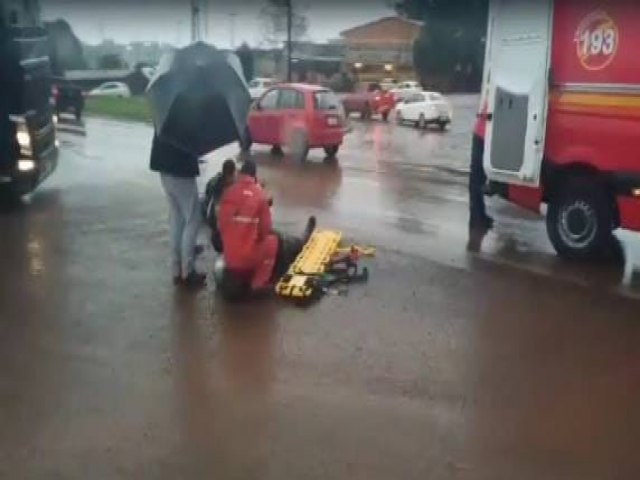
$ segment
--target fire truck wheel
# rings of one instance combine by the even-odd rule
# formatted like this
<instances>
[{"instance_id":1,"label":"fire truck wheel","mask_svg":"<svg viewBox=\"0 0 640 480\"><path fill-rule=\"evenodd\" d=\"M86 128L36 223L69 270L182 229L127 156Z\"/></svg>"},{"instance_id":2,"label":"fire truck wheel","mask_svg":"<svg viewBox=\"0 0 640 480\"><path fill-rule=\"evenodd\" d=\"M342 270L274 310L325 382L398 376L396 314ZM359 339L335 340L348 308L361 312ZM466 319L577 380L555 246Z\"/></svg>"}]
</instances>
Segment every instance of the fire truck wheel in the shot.
<instances>
[{"instance_id":1,"label":"fire truck wheel","mask_svg":"<svg viewBox=\"0 0 640 480\"><path fill-rule=\"evenodd\" d=\"M561 257L571 260L592 260L602 258L612 241L613 222L614 217L612 206L604 189L594 182L580 179L569 183L550 199L546 220L548 235L556 251Z\"/></svg>"}]
</instances>

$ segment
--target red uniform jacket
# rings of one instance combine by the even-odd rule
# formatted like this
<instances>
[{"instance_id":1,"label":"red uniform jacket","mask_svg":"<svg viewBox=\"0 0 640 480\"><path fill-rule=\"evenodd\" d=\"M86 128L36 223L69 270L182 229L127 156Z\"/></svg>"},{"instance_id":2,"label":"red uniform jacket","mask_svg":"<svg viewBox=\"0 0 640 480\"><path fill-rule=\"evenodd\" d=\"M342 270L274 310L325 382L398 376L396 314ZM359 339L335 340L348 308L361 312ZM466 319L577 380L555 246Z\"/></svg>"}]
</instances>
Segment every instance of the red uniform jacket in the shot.
<instances>
[{"instance_id":1,"label":"red uniform jacket","mask_svg":"<svg viewBox=\"0 0 640 480\"><path fill-rule=\"evenodd\" d=\"M267 197L261 187L254 178L246 175L239 175L237 181L226 189L222 197L218 214L218 227L223 240L225 265L230 269L239 270L254 271L264 259L264 243L270 236L272 229L272 219Z\"/></svg>"}]
</instances>

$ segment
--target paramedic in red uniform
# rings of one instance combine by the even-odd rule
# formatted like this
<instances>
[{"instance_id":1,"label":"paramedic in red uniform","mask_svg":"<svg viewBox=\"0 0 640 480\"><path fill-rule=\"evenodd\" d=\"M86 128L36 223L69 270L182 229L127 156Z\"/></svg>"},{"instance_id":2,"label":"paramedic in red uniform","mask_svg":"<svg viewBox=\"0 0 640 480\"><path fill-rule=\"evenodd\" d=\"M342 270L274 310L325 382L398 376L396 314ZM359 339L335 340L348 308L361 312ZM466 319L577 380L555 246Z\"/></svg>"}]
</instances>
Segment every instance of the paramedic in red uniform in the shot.
<instances>
[{"instance_id":1,"label":"paramedic in red uniform","mask_svg":"<svg viewBox=\"0 0 640 480\"><path fill-rule=\"evenodd\" d=\"M246 160L241 168L235 183L227 188L222 197L218 217L218 226L224 247L224 259L227 271L238 277L246 279L253 291L261 291L269 286L273 271L278 248L278 238L272 229L272 221L268 198L256 179L256 164L251 160Z\"/></svg>"},{"instance_id":2,"label":"paramedic in red uniform","mask_svg":"<svg viewBox=\"0 0 640 480\"><path fill-rule=\"evenodd\" d=\"M493 219L487 215L484 197L484 190L487 180L483 164L484 144L488 114L488 106L485 101L480 113L478 113L473 133L471 160L470 168L469 185L470 220L469 225L471 229L486 230L493 228Z\"/></svg>"}]
</instances>

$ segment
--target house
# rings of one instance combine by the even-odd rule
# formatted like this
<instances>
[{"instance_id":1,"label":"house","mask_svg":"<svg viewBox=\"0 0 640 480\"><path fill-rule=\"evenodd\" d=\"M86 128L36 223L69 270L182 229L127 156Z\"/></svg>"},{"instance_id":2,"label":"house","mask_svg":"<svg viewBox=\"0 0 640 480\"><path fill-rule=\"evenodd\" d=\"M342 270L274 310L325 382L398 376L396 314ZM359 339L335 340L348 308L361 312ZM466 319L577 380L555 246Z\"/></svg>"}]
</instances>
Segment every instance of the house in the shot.
<instances>
[{"instance_id":1,"label":"house","mask_svg":"<svg viewBox=\"0 0 640 480\"><path fill-rule=\"evenodd\" d=\"M341 71L344 63L344 45L335 43L319 43L300 41L292 42L292 74L293 80L318 84L326 84L330 78ZM283 59L282 71L286 73L286 54Z\"/></svg>"},{"instance_id":2,"label":"house","mask_svg":"<svg viewBox=\"0 0 640 480\"><path fill-rule=\"evenodd\" d=\"M398 80L413 79L415 75L413 67L413 43L418 36L423 25L422 22L415 21L396 16L391 16L345 30L341 34L345 47L345 60L350 70L357 76L359 81L379 81L385 78L394 78Z\"/></svg>"}]
</instances>

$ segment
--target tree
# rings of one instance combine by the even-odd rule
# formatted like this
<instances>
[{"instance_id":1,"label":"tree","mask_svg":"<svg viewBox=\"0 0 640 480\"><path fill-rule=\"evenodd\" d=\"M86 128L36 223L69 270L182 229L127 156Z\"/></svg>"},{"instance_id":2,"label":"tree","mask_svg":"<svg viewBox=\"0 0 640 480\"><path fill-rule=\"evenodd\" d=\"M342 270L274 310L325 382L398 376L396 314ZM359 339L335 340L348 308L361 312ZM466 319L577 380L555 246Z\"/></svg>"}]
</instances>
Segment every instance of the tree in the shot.
<instances>
[{"instance_id":1,"label":"tree","mask_svg":"<svg viewBox=\"0 0 640 480\"><path fill-rule=\"evenodd\" d=\"M120 55L112 53L108 53L101 56L98 61L98 68L104 70L112 70L123 69L127 68L127 64Z\"/></svg>"},{"instance_id":2,"label":"tree","mask_svg":"<svg viewBox=\"0 0 640 480\"><path fill-rule=\"evenodd\" d=\"M254 74L254 57L253 52L246 42L245 42L235 51L239 59L242 66L244 75L247 82L252 81Z\"/></svg>"},{"instance_id":3,"label":"tree","mask_svg":"<svg viewBox=\"0 0 640 480\"><path fill-rule=\"evenodd\" d=\"M69 24L65 20L59 19L52 22L46 22L45 25L49 39L49 52L52 74L58 76L62 76L66 70L75 70L84 69L87 67L81 42L74 33Z\"/></svg>"},{"instance_id":4,"label":"tree","mask_svg":"<svg viewBox=\"0 0 640 480\"><path fill-rule=\"evenodd\" d=\"M263 29L263 33L265 41L272 46L276 46L286 41L287 31L287 16L289 3L291 3L292 13L292 40L298 40L302 38L306 35L308 28L308 21L305 14L306 6L299 3L299 0L266 0L266 3L261 10L260 15L262 19Z\"/></svg>"},{"instance_id":5,"label":"tree","mask_svg":"<svg viewBox=\"0 0 640 480\"><path fill-rule=\"evenodd\" d=\"M448 77L458 88L467 89L477 88L481 80L484 57L484 43L486 32L488 9L488 0L398 0L395 5L396 10L400 15L425 22L422 30L414 45L414 64L421 77Z\"/></svg>"}]
</instances>

